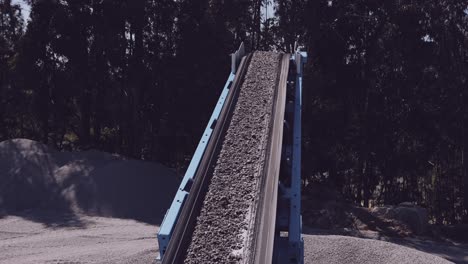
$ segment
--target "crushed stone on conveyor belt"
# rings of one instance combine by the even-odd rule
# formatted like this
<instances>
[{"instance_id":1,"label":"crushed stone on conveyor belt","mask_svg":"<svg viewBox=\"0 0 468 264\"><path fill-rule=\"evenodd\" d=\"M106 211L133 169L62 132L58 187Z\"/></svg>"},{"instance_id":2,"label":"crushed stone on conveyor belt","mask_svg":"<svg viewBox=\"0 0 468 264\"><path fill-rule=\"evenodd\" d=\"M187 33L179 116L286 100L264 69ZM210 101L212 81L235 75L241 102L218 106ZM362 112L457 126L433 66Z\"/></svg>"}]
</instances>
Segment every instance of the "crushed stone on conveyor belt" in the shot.
<instances>
[{"instance_id":1,"label":"crushed stone on conveyor belt","mask_svg":"<svg viewBox=\"0 0 468 264\"><path fill-rule=\"evenodd\" d=\"M255 52L248 67L243 83L240 88L238 100L229 126L227 130L206 196L187 252L185 263L237 263L244 262L249 257L252 240L250 231L253 227L259 191L259 186L266 159L266 151L269 139L271 118L274 100L274 95L277 85L280 68L280 54L271 52Z\"/></svg>"}]
</instances>

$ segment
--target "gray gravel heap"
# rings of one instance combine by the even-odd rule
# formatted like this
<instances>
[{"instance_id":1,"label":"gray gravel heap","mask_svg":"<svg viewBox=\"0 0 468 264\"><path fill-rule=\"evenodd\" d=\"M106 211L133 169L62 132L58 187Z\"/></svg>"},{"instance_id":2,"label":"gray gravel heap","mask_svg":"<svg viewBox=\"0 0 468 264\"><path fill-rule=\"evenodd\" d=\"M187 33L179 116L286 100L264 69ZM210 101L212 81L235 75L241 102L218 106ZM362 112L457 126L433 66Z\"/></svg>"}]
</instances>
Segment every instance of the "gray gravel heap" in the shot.
<instances>
[{"instance_id":1,"label":"gray gravel heap","mask_svg":"<svg viewBox=\"0 0 468 264\"><path fill-rule=\"evenodd\" d=\"M356 264L444 264L453 263L438 256L429 254L407 247L391 243L376 240L342 236L328 235L303 235L305 247L304 250L304 263L325 264L339 264L343 263ZM440 253L436 250L439 254L443 255L444 251L440 249Z\"/></svg>"},{"instance_id":2,"label":"gray gravel heap","mask_svg":"<svg viewBox=\"0 0 468 264\"><path fill-rule=\"evenodd\" d=\"M260 181L266 156L265 152L269 138L272 108L280 64L280 54L271 52L254 52L243 83L240 90L238 100L217 161L209 188L204 201L184 263L235 263L244 262L249 253L252 241L250 231L254 221Z\"/></svg>"}]
</instances>

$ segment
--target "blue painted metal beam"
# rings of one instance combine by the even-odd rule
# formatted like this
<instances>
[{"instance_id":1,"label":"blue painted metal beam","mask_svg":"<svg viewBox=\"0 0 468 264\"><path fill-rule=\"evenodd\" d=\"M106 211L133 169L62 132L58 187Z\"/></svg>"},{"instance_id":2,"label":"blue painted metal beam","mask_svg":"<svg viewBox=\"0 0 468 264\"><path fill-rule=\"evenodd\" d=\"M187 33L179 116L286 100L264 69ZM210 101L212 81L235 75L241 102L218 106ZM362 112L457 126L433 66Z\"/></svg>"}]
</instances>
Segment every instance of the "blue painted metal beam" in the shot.
<instances>
[{"instance_id":1,"label":"blue painted metal beam","mask_svg":"<svg viewBox=\"0 0 468 264\"><path fill-rule=\"evenodd\" d=\"M191 185L199 165L205 152L205 151L223 107L231 86L234 80L236 72L241 60L245 53L244 43L241 43L240 47L235 53L231 54L231 72L226 82L210 119L196 149L191 161L172 203L164 218L157 235L159 246L159 255L158 259L162 259L169 243L180 213L188 194L189 194Z\"/></svg>"},{"instance_id":2,"label":"blue painted metal beam","mask_svg":"<svg viewBox=\"0 0 468 264\"><path fill-rule=\"evenodd\" d=\"M229 89L234 79L235 74L231 72L219 98L211 117L201 138L186 172L172 203L164 218L157 236L159 245L160 258L162 258L169 243L172 233L180 213L182 207L189 192L190 185L197 170L213 131L214 125L220 114L229 91Z\"/></svg>"},{"instance_id":3,"label":"blue painted metal beam","mask_svg":"<svg viewBox=\"0 0 468 264\"><path fill-rule=\"evenodd\" d=\"M301 145L302 137L301 133L302 125L302 78L303 68L308 55L304 52L296 52L291 58L291 63L296 64L296 72L294 76L289 76L289 81L294 81L295 85L291 87L294 96L288 99L287 111L290 115L286 115L285 126L291 126L291 129L286 129L287 133L284 136L293 141L286 140L285 142L290 142L283 145L283 165L288 168L284 175L286 182L291 182L288 186L279 182L281 197L279 197L277 212L277 230L280 231L275 239L275 259L274 263L289 263L300 264L304 263L304 244L302 236L301 197Z\"/></svg>"},{"instance_id":4,"label":"blue painted metal beam","mask_svg":"<svg viewBox=\"0 0 468 264\"><path fill-rule=\"evenodd\" d=\"M302 237L302 227L301 204L301 156L302 136L301 132L302 128L302 79L303 67L307 58L307 53L303 52L298 52L295 54L296 72L296 82L294 108L294 115L292 155L291 187L289 191L290 205L290 213L288 237L289 239L290 255L294 256L298 261L298 263L303 263L304 245Z\"/></svg>"}]
</instances>

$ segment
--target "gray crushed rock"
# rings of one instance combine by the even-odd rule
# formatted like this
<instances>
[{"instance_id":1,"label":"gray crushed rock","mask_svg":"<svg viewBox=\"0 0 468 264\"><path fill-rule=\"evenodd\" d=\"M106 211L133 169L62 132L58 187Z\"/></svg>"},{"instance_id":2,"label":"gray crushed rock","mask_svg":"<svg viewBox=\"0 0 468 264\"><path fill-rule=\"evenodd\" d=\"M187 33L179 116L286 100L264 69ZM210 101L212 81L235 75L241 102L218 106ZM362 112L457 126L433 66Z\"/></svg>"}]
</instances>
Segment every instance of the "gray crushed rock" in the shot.
<instances>
[{"instance_id":1,"label":"gray crushed rock","mask_svg":"<svg viewBox=\"0 0 468 264\"><path fill-rule=\"evenodd\" d=\"M426 253L407 247L391 243L376 240L342 236L330 235L303 235L304 241L304 263L325 264L337 264L341 263L358 264L440 264L453 263L440 257Z\"/></svg>"},{"instance_id":2,"label":"gray crushed rock","mask_svg":"<svg viewBox=\"0 0 468 264\"><path fill-rule=\"evenodd\" d=\"M251 242L250 230L255 216L255 205L258 198L259 184L265 161L267 143L269 139L269 130L274 97L280 64L280 54L271 52L254 52L243 83L240 89L238 100L234 110L233 116L222 145L209 187L187 252L185 263L238 263L245 260L248 255Z\"/></svg>"},{"instance_id":3,"label":"gray crushed rock","mask_svg":"<svg viewBox=\"0 0 468 264\"><path fill-rule=\"evenodd\" d=\"M64 214L50 211L38 210L33 210L15 215L0 217L0 264L62 264L81 263L118 264L145 264L154 263L158 253L156 234L159 226L150 225L132 220L81 215L75 214Z\"/></svg>"}]
</instances>

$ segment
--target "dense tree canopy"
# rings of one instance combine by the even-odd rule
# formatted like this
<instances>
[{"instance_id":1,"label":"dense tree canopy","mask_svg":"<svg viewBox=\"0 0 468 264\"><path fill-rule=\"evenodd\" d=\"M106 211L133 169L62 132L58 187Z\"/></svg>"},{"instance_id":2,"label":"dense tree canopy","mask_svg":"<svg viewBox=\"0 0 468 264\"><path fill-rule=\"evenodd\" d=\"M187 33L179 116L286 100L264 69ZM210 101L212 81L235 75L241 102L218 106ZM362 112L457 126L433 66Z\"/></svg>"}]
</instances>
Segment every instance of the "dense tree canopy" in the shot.
<instances>
[{"instance_id":1,"label":"dense tree canopy","mask_svg":"<svg viewBox=\"0 0 468 264\"><path fill-rule=\"evenodd\" d=\"M350 199L364 206L412 201L428 207L436 223L454 223L468 220L468 128L468 84L468 0L457 1L281 0L232 1L210 0L125 0L75 1L41 0L29 1L31 12L28 22L23 21L21 7L10 0L0 0L0 140L17 137L28 137L64 149L98 148L145 160L157 160L182 171L194 150L229 71L229 55L243 40L251 50L264 49L292 52L296 42L308 51L309 56L304 85L304 112L303 165L304 189L309 182L320 181L333 185ZM268 5L274 5L276 17L265 18Z\"/></svg>"},{"instance_id":2,"label":"dense tree canopy","mask_svg":"<svg viewBox=\"0 0 468 264\"><path fill-rule=\"evenodd\" d=\"M451 223L460 221L468 206L466 154L468 135L466 129L467 116L468 38L467 1L425 1L418 3L407 1L310 1L307 5L306 29L305 43L308 48L310 58L306 94L306 126L305 151L308 159L314 161L305 164L306 177L330 180L349 197L364 205L410 201L428 206L438 222ZM463 181L466 189L461 189Z\"/></svg>"}]
</instances>

